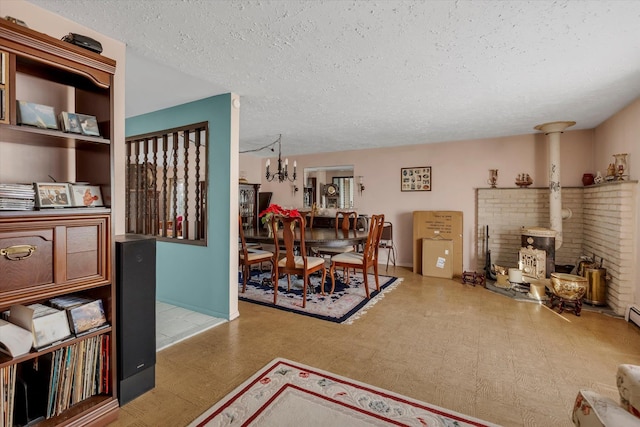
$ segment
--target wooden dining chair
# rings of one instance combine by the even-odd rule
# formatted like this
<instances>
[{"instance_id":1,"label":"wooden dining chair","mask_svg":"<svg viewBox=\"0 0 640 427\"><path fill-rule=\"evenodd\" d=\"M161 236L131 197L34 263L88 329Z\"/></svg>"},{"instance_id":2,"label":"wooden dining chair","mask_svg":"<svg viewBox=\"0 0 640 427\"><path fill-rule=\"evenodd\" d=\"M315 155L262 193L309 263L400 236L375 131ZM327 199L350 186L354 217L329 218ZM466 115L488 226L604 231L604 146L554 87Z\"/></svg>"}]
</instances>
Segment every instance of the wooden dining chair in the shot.
<instances>
[{"instance_id":1,"label":"wooden dining chair","mask_svg":"<svg viewBox=\"0 0 640 427\"><path fill-rule=\"evenodd\" d=\"M245 239L244 232L242 225L242 217L239 215L239 234L241 246L239 252L239 265L242 266L243 285L241 293L245 292L248 279L250 275L251 266L257 264L261 264L265 262L271 262L272 282L273 278L275 263L275 257L274 253L260 249L249 248Z\"/></svg>"},{"instance_id":2,"label":"wooden dining chair","mask_svg":"<svg viewBox=\"0 0 640 427\"><path fill-rule=\"evenodd\" d=\"M337 234L340 231L347 233L351 230L358 230L358 213L354 211L340 211L336 213L334 226ZM330 257L334 255L346 252L352 252L356 250L356 247L352 246L345 246L343 247L320 247L314 248L314 252L322 256L328 256Z\"/></svg>"},{"instance_id":3,"label":"wooden dining chair","mask_svg":"<svg viewBox=\"0 0 640 427\"><path fill-rule=\"evenodd\" d=\"M383 225L379 248L382 249L386 249L387 251L386 271L388 272L389 263L392 262L394 267L396 266L396 247L393 238L393 227L391 222L385 221Z\"/></svg>"},{"instance_id":4,"label":"wooden dining chair","mask_svg":"<svg viewBox=\"0 0 640 427\"><path fill-rule=\"evenodd\" d=\"M305 227L308 229L313 229L314 216L314 211L312 210L304 211L306 210L298 210L299 214L300 212L301 217L305 219ZM312 248L308 248L309 252L306 254L311 255L316 255L315 248L310 247ZM284 250L284 247L281 248Z\"/></svg>"},{"instance_id":5,"label":"wooden dining chair","mask_svg":"<svg viewBox=\"0 0 640 427\"><path fill-rule=\"evenodd\" d=\"M300 217L287 217L274 215L271 219L271 225L274 237L275 255L277 261L274 268L274 306L277 302L278 284L279 274L287 274L287 288L290 292L291 280L291 275L298 275L303 277L302 308L306 308L307 290L307 286L311 286L310 279L310 275L315 272L322 271L321 288L323 295L326 275L325 259L318 257L308 256L306 249L304 236L305 222L304 218ZM281 224L282 236L282 241L280 243L276 224L279 220ZM284 257L281 257L281 253L280 245L284 245ZM299 255L295 255L297 251Z\"/></svg>"},{"instance_id":6,"label":"wooden dining chair","mask_svg":"<svg viewBox=\"0 0 640 427\"><path fill-rule=\"evenodd\" d=\"M367 298L371 298L368 285L368 273L369 268L373 267L376 285L376 289L380 291L378 271L378 248L382 233L384 221L384 215L373 215L370 220L369 229L363 252L348 252L335 255L331 258L330 274L332 282L332 287L330 293L333 293L335 286L335 269L338 267L345 269L345 283L349 284L349 269L362 270L364 281L364 285Z\"/></svg>"},{"instance_id":7,"label":"wooden dining chair","mask_svg":"<svg viewBox=\"0 0 640 427\"><path fill-rule=\"evenodd\" d=\"M305 219L306 228L311 229L313 229L314 216L314 211L312 210L305 211L303 210L299 210L300 215Z\"/></svg>"}]
</instances>

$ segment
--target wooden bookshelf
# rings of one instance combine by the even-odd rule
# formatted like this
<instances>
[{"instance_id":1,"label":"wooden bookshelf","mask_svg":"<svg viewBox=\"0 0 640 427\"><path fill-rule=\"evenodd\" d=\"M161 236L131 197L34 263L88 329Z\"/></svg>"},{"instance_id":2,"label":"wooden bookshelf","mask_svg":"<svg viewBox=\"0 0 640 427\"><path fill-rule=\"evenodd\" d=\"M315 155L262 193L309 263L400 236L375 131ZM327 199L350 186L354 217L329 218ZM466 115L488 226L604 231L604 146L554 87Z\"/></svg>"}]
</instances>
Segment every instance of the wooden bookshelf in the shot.
<instances>
[{"instance_id":1,"label":"wooden bookshelf","mask_svg":"<svg viewBox=\"0 0 640 427\"><path fill-rule=\"evenodd\" d=\"M113 182L113 80L116 68L116 61L0 18L0 50L4 74L0 84L4 97L4 116L0 120L0 152L15 156L0 176L3 183L37 182L49 174L55 174L57 182L84 182L101 186L106 206L97 208L69 208L28 211L0 211L0 311L5 312L15 304L45 304L54 297L76 294L102 301L108 326L81 336L74 336L43 349L13 358L5 355L0 356L0 370L16 367L17 383L28 383L23 377L35 368L46 369L46 361L60 354L72 354L92 342L96 353L93 358L78 364L78 372L93 368L98 373L87 377L83 397L72 402L65 400L74 393L69 381L58 386L64 388L56 413L36 418L38 426L64 425L69 426L106 425L117 418L119 408L116 377L116 301L113 275L114 245L111 206ZM20 125L17 119L16 104L18 99L44 105L55 102L56 117L62 110L96 116L101 137L65 133L61 131ZM48 396L55 385L46 374L39 372L43 377L29 378L28 387L33 395ZM33 247L33 255L11 258L3 248ZM5 419L8 410L12 411L14 426L20 416L17 401L9 399L3 407ZM34 163L44 150L50 161L43 172L43 162ZM19 396L14 385L8 389L9 397ZM100 381L94 391L91 381Z\"/></svg>"}]
</instances>

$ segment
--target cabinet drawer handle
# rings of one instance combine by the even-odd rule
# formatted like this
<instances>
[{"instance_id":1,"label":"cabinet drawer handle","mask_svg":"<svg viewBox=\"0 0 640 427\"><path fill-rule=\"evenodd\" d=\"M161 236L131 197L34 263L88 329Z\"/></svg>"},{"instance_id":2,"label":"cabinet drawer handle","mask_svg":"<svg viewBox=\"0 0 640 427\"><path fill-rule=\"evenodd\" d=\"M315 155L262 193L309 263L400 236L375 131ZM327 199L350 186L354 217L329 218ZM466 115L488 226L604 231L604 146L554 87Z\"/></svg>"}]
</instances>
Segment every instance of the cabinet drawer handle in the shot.
<instances>
[{"instance_id":1,"label":"cabinet drawer handle","mask_svg":"<svg viewBox=\"0 0 640 427\"><path fill-rule=\"evenodd\" d=\"M16 260L16 261L28 258L35 252L37 247L32 245L17 245L5 248L0 248L0 256L4 256L10 260Z\"/></svg>"}]
</instances>

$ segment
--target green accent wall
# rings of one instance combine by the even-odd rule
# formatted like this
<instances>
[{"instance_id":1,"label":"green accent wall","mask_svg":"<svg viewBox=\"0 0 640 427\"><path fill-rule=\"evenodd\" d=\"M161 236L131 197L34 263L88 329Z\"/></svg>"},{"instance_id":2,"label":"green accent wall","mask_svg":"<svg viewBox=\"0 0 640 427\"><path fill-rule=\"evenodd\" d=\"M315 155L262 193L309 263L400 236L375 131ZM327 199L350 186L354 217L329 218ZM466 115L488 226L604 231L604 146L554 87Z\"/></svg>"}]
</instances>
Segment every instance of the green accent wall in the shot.
<instances>
[{"instance_id":1,"label":"green accent wall","mask_svg":"<svg viewBox=\"0 0 640 427\"><path fill-rule=\"evenodd\" d=\"M159 131L205 121L209 122L208 159L209 186L207 196L208 203L207 210L207 246L199 246L158 241L156 249L157 255L157 300L213 316L228 319L230 315L229 301L230 297L230 253L229 249L230 219L231 109L231 93L208 98L126 119L125 133L127 137Z\"/></svg>"}]
</instances>

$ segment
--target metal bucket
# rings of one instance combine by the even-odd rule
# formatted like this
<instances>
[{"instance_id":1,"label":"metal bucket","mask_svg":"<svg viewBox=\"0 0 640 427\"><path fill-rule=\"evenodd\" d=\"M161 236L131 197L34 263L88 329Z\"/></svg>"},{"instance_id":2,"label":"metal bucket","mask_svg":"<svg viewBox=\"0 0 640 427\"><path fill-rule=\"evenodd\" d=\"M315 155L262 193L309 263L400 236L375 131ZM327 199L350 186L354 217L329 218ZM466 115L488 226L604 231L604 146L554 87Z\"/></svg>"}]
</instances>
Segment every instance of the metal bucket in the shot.
<instances>
[{"instance_id":1,"label":"metal bucket","mask_svg":"<svg viewBox=\"0 0 640 427\"><path fill-rule=\"evenodd\" d=\"M598 306L606 304L606 269L602 268L585 268L582 275L588 279L588 284L586 293L583 301L589 304Z\"/></svg>"}]
</instances>

